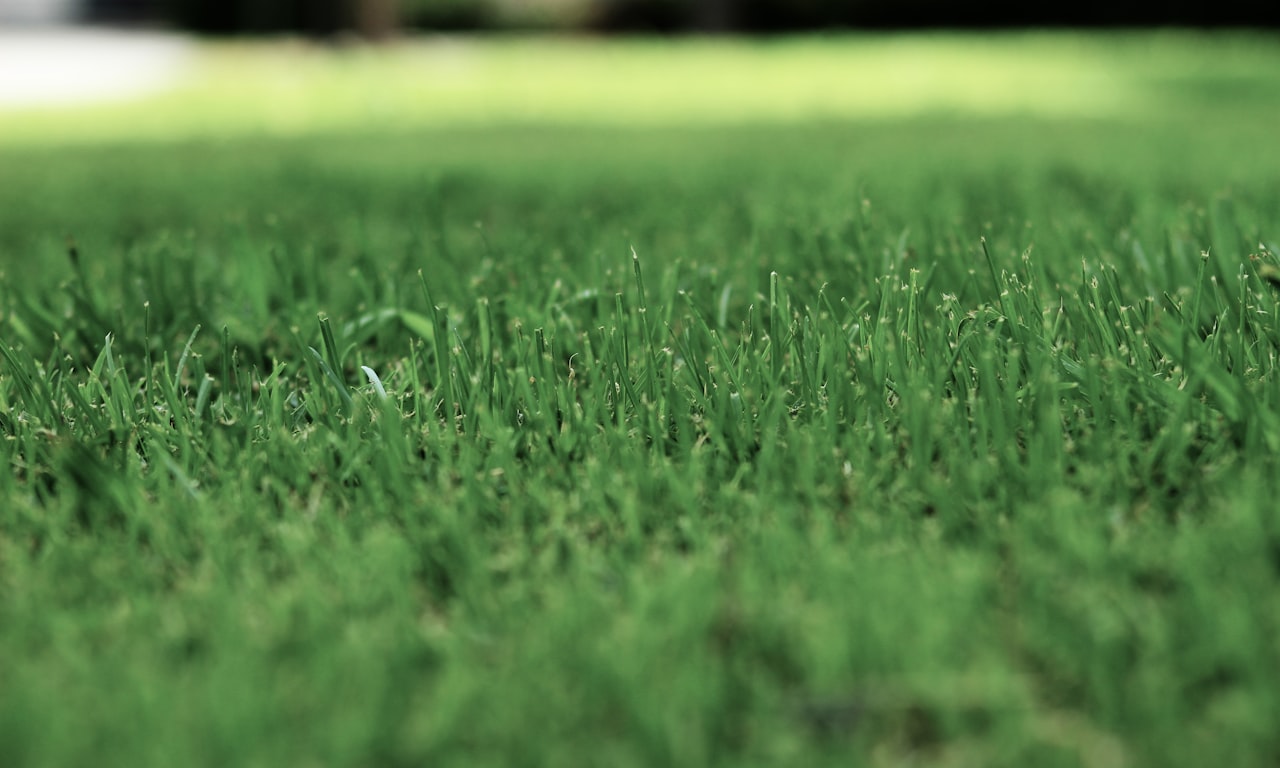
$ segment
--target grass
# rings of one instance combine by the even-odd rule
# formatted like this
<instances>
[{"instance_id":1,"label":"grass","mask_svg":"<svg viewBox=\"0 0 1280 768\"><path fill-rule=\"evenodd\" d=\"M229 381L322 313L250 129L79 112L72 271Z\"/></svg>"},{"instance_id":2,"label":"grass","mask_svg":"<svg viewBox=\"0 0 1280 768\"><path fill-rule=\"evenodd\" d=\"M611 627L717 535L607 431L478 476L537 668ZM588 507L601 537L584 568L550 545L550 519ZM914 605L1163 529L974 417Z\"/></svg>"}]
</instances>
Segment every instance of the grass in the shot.
<instances>
[{"instance_id":1,"label":"grass","mask_svg":"<svg viewBox=\"0 0 1280 768\"><path fill-rule=\"evenodd\" d=\"M1000 36L935 35L791 38L772 41L561 38L415 38L387 48L331 47L295 42L267 46L233 42L203 45L184 69L175 87L148 99L107 103L69 113L56 107L9 113L0 129L0 143L45 144L157 141L249 135L292 137L336 132L358 132L373 122L381 132L516 124L528 126L721 126L727 124L792 124L813 121L898 120L944 114L991 118L1104 119L1147 124L1156 116L1198 113L1277 98L1275 49L1270 37L1242 32L1210 38L1184 31L1086 36L1042 33Z\"/></svg>"},{"instance_id":2,"label":"grass","mask_svg":"<svg viewBox=\"0 0 1280 768\"><path fill-rule=\"evenodd\" d=\"M1274 68L1246 67L1240 39L1129 35L1116 47L1082 37L906 40L965 69L971 50L1115 51L1092 67L1162 66L1161 108L1062 115L1066 109L961 110L793 121L739 116L575 124L581 103L548 120L405 121L355 127L357 112L279 136L237 113L188 133L153 105L176 139L118 142L120 124L104 117L98 144L82 123L36 142L11 133L0 153L0 352L0 745L12 765L651 765L1272 765L1280 758L1280 623L1277 495L1280 199ZM732 49L755 66L840 46L810 41ZM643 63L648 43L596 50ZM496 58L542 42L492 45ZM684 54L720 61L715 44Z\"/></svg>"}]
</instances>

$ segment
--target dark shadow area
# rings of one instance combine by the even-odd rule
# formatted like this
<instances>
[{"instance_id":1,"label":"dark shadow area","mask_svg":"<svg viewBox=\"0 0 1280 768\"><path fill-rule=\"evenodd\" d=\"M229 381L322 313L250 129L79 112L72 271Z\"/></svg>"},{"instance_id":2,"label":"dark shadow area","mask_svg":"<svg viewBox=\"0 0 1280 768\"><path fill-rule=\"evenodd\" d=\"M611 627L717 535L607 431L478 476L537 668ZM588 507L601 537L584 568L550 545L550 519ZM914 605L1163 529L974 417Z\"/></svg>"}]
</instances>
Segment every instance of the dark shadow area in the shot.
<instances>
[{"instance_id":1,"label":"dark shadow area","mask_svg":"<svg viewBox=\"0 0 1280 768\"><path fill-rule=\"evenodd\" d=\"M354 31L374 38L412 30L461 31L551 29L609 33L734 33L763 34L817 30L992 29L1019 27L1238 27L1273 28L1280 22L1280 9L1273 4L1228 0L1216 3L1083 0L1079 2L1012 5L994 2L954 3L947 0L671 0L243 0L88 0L84 13L90 21L163 24L208 34L256 34L291 32L321 36Z\"/></svg>"}]
</instances>

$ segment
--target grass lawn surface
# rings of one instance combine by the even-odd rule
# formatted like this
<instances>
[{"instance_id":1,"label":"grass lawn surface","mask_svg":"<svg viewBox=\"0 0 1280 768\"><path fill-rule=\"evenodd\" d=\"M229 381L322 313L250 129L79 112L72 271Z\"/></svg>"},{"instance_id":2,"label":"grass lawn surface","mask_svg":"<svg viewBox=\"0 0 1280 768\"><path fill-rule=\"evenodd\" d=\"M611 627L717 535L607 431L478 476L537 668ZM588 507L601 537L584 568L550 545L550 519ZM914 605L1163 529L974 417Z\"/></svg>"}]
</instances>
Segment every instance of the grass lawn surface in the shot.
<instances>
[{"instance_id":1,"label":"grass lawn surface","mask_svg":"<svg viewBox=\"0 0 1280 768\"><path fill-rule=\"evenodd\" d=\"M766 766L1266 766L1280 764L1280 264L1280 40L1265 36L1152 33L665 42L521 39L417 41L378 51L271 43L205 44L184 84L143 101L0 115L0 765L19 766Z\"/></svg>"}]
</instances>

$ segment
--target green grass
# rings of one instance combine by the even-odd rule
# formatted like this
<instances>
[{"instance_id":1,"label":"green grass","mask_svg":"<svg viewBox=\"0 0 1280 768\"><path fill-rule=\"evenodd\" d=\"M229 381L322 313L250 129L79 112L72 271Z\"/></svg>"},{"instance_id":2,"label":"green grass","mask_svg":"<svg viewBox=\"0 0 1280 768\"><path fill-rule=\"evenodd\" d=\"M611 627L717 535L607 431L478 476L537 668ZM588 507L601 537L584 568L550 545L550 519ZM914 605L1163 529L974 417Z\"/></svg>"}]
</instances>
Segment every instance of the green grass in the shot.
<instances>
[{"instance_id":1,"label":"green grass","mask_svg":"<svg viewBox=\"0 0 1280 768\"><path fill-rule=\"evenodd\" d=\"M672 126L886 120L945 114L979 117L1035 117L1148 122L1161 116L1198 113L1280 98L1274 71L1278 58L1272 37L1242 32L1210 38L1187 32L1083 36L1044 33L1000 36L931 35L792 38L768 41L563 38L414 38L386 48L331 47L297 42L268 45L228 42L202 45L189 60L172 88L148 99L107 103L73 112L51 107L7 114L0 128L0 143L63 144L70 142L147 141L251 135L290 137L359 130L373 122L384 132L487 125Z\"/></svg>"},{"instance_id":2,"label":"green grass","mask_svg":"<svg viewBox=\"0 0 1280 768\"><path fill-rule=\"evenodd\" d=\"M467 120L428 120L415 113L371 127L354 111L277 136L240 111L187 132L160 101L127 107L178 133L165 142L129 141L100 109L62 114L65 135L9 136L0 152L0 436L0 762L9 765L831 765L1262 766L1280 761L1280 515L1280 388L1280 154L1274 41L1257 37L1133 36L900 40L965 72L1009 48L1056 63L1071 50L1155 100L1099 110L927 108L782 120L760 93L740 98L741 112L689 105L652 122L580 121L582 102L535 121L453 105ZM841 41L679 48L707 71L737 55L736 72L843 50ZM561 73L589 101L601 73ZM643 64L649 43L594 50ZM547 42L486 44L498 59ZM339 52L312 65L344 66Z\"/></svg>"}]
</instances>

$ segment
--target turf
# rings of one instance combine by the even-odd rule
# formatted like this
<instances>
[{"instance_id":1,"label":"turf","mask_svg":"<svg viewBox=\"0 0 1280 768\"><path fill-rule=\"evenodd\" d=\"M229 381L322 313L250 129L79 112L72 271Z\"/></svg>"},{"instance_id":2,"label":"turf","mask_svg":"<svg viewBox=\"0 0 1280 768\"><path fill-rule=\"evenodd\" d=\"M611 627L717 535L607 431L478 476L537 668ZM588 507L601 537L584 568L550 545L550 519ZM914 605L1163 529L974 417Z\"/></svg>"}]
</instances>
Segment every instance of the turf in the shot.
<instances>
[{"instance_id":1,"label":"turf","mask_svg":"<svg viewBox=\"0 0 1280 768\"><path fill-rule=\"evenodd\" d=\"M757 94L700 114L697 100L643 124L581 118L609 56L644 64L648 43L569 49L582 100L535 117L458 106L371 126L345 106L281 135L239 112L196 126L175 117L171 101L85 111L102 133L69 115L20 115L0 145L0 456L0 762L11 765L1033 765L1132 766L1273 765L1280 760L1280 515L1280 388L1280 158L1275 41L1251 35L899 39L969 72L992 50L1088 60L1079 72L1108 71L1138 90L1095 110L1073 107L961 107L914 97L912 110L776 112ZM681 48L692 71L765 72L771 60L901 50L885 42L849 40ZM169 139L124 138L119 119L149 111ZM547 41L505 41L484 50L500 60ZM313 66L346 67L342 51Z\"/></svg>"}]
</instances>

